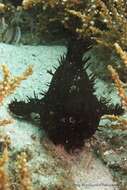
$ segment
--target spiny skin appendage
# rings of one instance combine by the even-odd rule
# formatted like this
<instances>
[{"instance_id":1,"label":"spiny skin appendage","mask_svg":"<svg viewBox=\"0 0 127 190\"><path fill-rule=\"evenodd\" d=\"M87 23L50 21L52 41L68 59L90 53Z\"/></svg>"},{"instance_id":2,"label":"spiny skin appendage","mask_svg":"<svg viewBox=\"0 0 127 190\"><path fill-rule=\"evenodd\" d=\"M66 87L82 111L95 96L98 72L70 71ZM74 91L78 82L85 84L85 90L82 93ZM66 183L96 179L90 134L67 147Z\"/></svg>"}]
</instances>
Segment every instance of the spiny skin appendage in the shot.
<instances>
[{"instance_id":1,"label":"spiny skin appendage","mask_svg":"<svg viewBox=\"0 0 127 190\"><path fill-rule=\"evenodd\" d=\"M95 79L94 75L89 78L84 67L87 63L87 59L85 62L82 59L84 52L87 51L87 44L82 44L82 41L77 41L71 43L69 47L66 55L62 56L59 62L59 66L53 75L49 88L47 92L41 100L34 100L34 105L32 100L27 103L19 102L12 102L9 106L10 110L14 113L18 115L20 114L24 115L34 111L39 113L42 127L44 128L49 138L56 144L63 144L67 151L77 148L81 148L84 144L84 140L90 138L96 131L98 127L100 119L103 114L110 113L122 113L122 109L120 107L110 108L106 106L107 102L104 100L99 102L94 92L94 83Z\"/></svg>"}]
</instances>

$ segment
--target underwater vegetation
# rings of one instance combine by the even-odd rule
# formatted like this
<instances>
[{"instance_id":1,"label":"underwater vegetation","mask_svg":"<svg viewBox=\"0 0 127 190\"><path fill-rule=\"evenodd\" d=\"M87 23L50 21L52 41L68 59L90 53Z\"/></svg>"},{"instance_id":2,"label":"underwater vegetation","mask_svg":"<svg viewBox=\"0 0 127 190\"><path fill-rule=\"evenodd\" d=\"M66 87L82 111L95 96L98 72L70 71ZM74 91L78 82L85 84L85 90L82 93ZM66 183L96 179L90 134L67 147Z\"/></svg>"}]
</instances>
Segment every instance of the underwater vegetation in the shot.
<instances>
[{"instance_id":1,"label":"underwater vegetation","mask_svg":"<svg viewBox=\"0 0 127 190\"><path fill-rule=\"evenodd\" d=\"M10 71L9 68L5 65L1 65L2 70L3 78L4 79L0 80L0 104L2 105L5 98L14 92L16 88L20 85L22 81L27 79L32 73L32 67L30 66L24 71L22 75L18 76L13 76ZM8 167L7 167L9 159L8 149L11 142L9 136L1 133L0 136L0 150L1 154L0 159L0 190L10 190L12 185L11 182L10 177L8 174ZM29 173L26 164L26 158L25 153L22 153L22 156L18 155L17 167L19 170L17 176L19 176L20 180L20 182L19 183L22 190L26 190L31 189L29 181L30 183ZM0 120L0 126L1 128L7 125L12 123L14 121L11 119L4 119Z\"/></svg>"},{"instance_id":2,"label":"underwater vegetation","mask_svg":"<svg viewBox=\"0 0 127 190\"><path fill-rule=\"evenodd\" d=\"M109 72L110 70L111 76L115 84L115 86L118 92L119 97L120 95L122 105L125 110L126 110L127 104L127 100L126 93L124 89L124 83L120 80L119 75L115 69L110 65L108 67ZM123 63L125 68L127 68L127 52L122 50L122 49L116 42L114 45L116 49L116 50L120 57Z\"/></svg>"},{"instance_id":3,"label":"underwater vegetation","mask_svg":"<svg viewBox=\"0 0 127 190\"><path fill-rule=\"evenodd\" d=\"M1 7L0 11L1 15L0 22L0 41L8 43L17 44L21 43L26 44L36 44L57 43L61 43L66 45L69 39L72 35L79 37L83 40L87 38L94 42L94 46L102 48L102 45L104 50L102 53L100 50L100 57L101 53L106 54L106 52L110 52L108 56L110 57L112 52L114 55L114 52L119 56L116 52L116 48L113 47L116 42L123 50L126 50L127 38L126 39L127 23L127 7L126 0L122 0L118 1L114 0L71 0L67 1L59 0L32 0L12 1L8 0L1 2ZM120 78L125 82L127 71L123 64L119 64L117 65L115 60L112 60L110 64L114 66L118 71ZM107 65L105 60L104 66L105 68L103 73L100 73L101 76L108 75ZM98 62L98 66L102 63Z\"/></svg>"},{"instance_id":4,"label":"underwater vegetation","mask_svg":"<svg viewBox=\"0 0 127 190\"><path fill-rule=\"evenodd\" d=\"M17 186L19 186L19 189L24 190L32 190L31 178L29 169L27 163L27 156L25 152L21 152L23 153L17 155L17 159L15 161L15 166L17 174L18 179L17 182ZM9 161L9 157L8 148L9 144L7 144L6 138L3 145L4 147L3 153L0 159L0 190L10 190L15 188L13 183L11 183L11 180L9 175L7 174L9 173L7 167L7 165Z\"/></svg>"},{"instance_id":5,"label":"underwater vegetation","mask_svg":"<svg viewBox=\"0 0 127 190\"><path fill-rule=\"evenodd\" d=\"M124 116L110 115L106 115L102 117L102 121L106 119L110 122L104 126L100 126L100 130L98 135L96 137L98 138L94 141L93 145L94 149L101 158L105 164L109 167L114 178L117 182L119 184L119 188L120 190L127 189L127 156L126 152L127 148L127 122L126 115ZM114 85L117 91L117 93L120 98L121 104L126 114L127 105L126 84L126 82L123 83L120 78L118 73L116 69L115 69L110 65L107 67L111 74L111 77L114 83ZM121 47L117 44L115 44L115 47L117 52L121 58L122 61L124 65L123 69L127 67L127 55L126 51L123 51Z\"/></svg>"},{"instance_id":6,"label":"underwater vegetation","mask_svg":"<svg viewBox=\"0 0 127 190\"><path fill-rule=\"evenodd\" d=\"M33 40L33 35L37 43L42 43L50 40L51 42L54 38L57 42L57 39L62 39L66 40L71 35L76 34L83 39L87 37L94 39L97 43L101 43L107 46L112 48L113 44L117 42L125 50L127 42L126 37L127 23L126 19L127 15L126 10L127 9L126 0L118 0L120 1L112 0L71 0L67 1L61 0L33 0L13 1L9 1L2 2L1 7L1 14L5 21L7 25L11 25L12 21L19 27L20 27L21 35L26 35L24 43L26 43L30 37L29 43ZM31 33L31 38L29 34L29 36L25 33ZM18 13L19 17L16 17Z\"/></svg>"},{"instance_id":7,"label":"underwater vegetation","mask_svg":"<svg viewBox=\"0 0 127 190\"><path fill-rule=\"evenodd\" d=\"M43 27L45 23L43 23L43 19L41 18L47 18L47 26L45 26L45 29L50 30L51 33L53 30L53 25L58 27L57 29L60 30L63 26L66 31L68 31L74 34L74 33L78 33L80 37L84 38L88 37L93 38L98 42L100 43L104 43L105 45L112 46L115 42L119 43L122 48L127 46L126 45L126 31L127 27L126 16L126 0L122 0L118 1L114 0L77 0L63 1L55 0L51 1L39 0L38 1L34 0L23 0L22 5L24 9L30 11L32 8L36 12L38 17L41 17L38 24ZM43 8L39 12L39 8ZM37 10L36 11L36 7L38 8Z\"/></svg>"},{"instance_id":8,"label":"underwater vegetation","mask_svg":"<svg viewBox=\"0 0 127 190\"><path fill-rule=\"evenodd\" d=\"M25 72L20 76L12 76L11 72L10 71L6 65L1 65L3 77L3 80L0 81L0 104L2 104L4 99L15 91L15 89L19 86L22 81L27 79L29 75L33 74L32 73L32 68L31 66L27 68ZM0 125L2 126L8 124L12 122L12 120L8 120L4 119L5 120L0 120Z\"/></svg>"},{"instance_id":9,"label":"underwater vegetation","mask_svg":"<svg viewBox=\"0 0 127 190\"><path fill-rule=\"evenodd\" d=\"M67 44L67 54L62 56L59 62L60 64L54 73L48 72L53 75L48 91L44 93L44 97L39 100L35 97L34 99L29 98L28 103L15 101L10 104L9 107L12 112L23 117L29 116L31 112L35 111L40 114L41 125L45 130L49 138L56 144L63 144L67 151L77 148L82 147L85 139L92 137L95 133L99 134L97 137L98 142L93 144L96 150L100 152L102 159L112 170L113 175L120 183L122 189L127 190L127 173L126 160L127 156L125 152L127 147L126 142L126 130L127 122L126 118L120 117L116 114L122 114L124 109L126 113L127 101L126 91L127 57L126 51L127 49L127 38L126 34L127 28L127 4L126 0L67 0L24 0L20 1L16 0L8 0L4 1L0 1L0 41L8 43L41 44L53 41L62 41L62 43ZM85 53L89 50L89 46L94 47L95 45L101 48L103 45L103 55L107 51L116 53L120 59L122 64L116 65L112 62L105 66L109 75L113 80L119 96L121 100L121 106L108 106L109 101L104 99L98 100L95 94L94 86L96 78L94 75L89 76L87 73L88 63L89 60L83 60L84 53ZM99 122L101 118L111 120L111 126L99 126ZM8 95L8 86L5 85L10 83L7 81L1 88L7 87L7 92L0 91L2 92L0 97L3 101L3 95ZM2 121L2 125L11 122L7 120ZM28 183L30 183L30 179L28 176ZM27 184L26 189L30 186ZM73 41L69 41L71 37Z\"/></svg>"}]
</instances>

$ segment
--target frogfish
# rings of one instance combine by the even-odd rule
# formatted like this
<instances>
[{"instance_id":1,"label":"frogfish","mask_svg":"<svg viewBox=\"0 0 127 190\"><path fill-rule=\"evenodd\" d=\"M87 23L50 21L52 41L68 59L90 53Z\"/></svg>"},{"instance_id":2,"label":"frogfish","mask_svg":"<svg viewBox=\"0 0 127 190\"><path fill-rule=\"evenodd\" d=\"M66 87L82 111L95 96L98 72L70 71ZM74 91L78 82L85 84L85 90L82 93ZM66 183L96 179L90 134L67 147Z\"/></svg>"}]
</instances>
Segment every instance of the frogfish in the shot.
<instances>
[{"instance_id":1,"label":"frogfish","mask_svg":"<svg viewBox=\"0 0 127 190\"><path fill-rule=\"evenodd\" d=\"M107 100L103 98L98 99L95 93L95 82L96 78L93 73L90 77L86 71L89 66L88 61L83 59L84 53L90 49L92 45L88 39L84 41L80 39L71 39L67 46L67 53L62 56L59 60L59 65L55 72L48 71L52 76L49 87L47 91L40 100L35 95L35 98L29 98L27 103L23 101L13 100L9 105L9 110L16 115L24 117L29 116L33 112L40 114L40 124L45 131L49 139L56 145L60 144L64 146L67 151L74 150L74 149L83 147L85 140L91 138L95 133L98 129L99 124L101 117L105 114L121 114L123 111L120 105L113 106L108 104Z\"/></svg>"}]
</instances>

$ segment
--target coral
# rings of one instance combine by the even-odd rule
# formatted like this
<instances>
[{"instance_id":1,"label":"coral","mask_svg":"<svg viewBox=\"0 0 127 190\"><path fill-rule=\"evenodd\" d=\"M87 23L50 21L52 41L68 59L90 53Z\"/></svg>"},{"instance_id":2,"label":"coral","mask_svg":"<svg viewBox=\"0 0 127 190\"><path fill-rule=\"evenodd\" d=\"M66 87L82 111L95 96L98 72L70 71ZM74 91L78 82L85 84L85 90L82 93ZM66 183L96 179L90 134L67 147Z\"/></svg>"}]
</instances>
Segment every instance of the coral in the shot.
<instances>
[{"instance_id":1,"label":"coral","mask_svg":"<svg viewBox=\"0 0 127 190\"><path fill-rule=\"evenodd\" d=\"M122 0L118 1L112 0L104 1L106 0L95 0L85 1L79 0L63 1L55 0L51 1L39 0L38 1L34 0L23 0L22 5L25 10L34 9L37 7L41 7L41 11L36 12L36 14L42 19L38 20L39 22L39 26L46 29L44 30L47 31L49 26L54 24L54 29L56 25L55 23L57 22L57 26L64 25L62 26L73 34L78 33L80 37L84 38L88 37L93 38L98 42L110 47L112 47L115 42L119 43L122 48L125 48L127 43L126 38L127 23L126 14L126 0ZM47 20L47 27L43 25L46 24L41 20L44 18ZM59 30L60 28L61 27L57 28Z\"/></svg>"},{"instance_id":2,"label":"coral","mask_svg":"<svg viewBox=\"0 0 127 190\"><path fill-rule=\"evenodd\" d=\"M31 111L39 112L42 121L49 137L57 144L64 144L67 150L75 147L81 137L81 143L80 145L84 143L84 139L92 136L97 130L100 119L103 114L118 113L117 106L111 113L111 108L107 108L106 101L99 102L93 94L94 90L94 81L87 81L82 78L82 74L87 78L85 69L82 66L82 57L85 50L80 50L77 45L74 52L68 51L67 55L61 58L60 63L61 64L57 69L53 76L48 92L44 95L44 99L39 100L35 98L28 101L28 103L23 102L12 102L9 107L12 111L18 115L29 115ZM99 46L100 44L113 51L115 50L123 62L125 69L123 72L125 72L127 63L126 45L127 43L126 33L127 29L127 11L126 0L118 0L120 1L112 0L72 0L68 1L52 0L23 0L22 7L16 8L17 12L19 8L22 13L27 13L31 18L22 26L33 34L39 36L40 42L42 42L43 34L46 33L55 37L59 34L63 34L64 38L69 41L70 36L77 37L73 39L75 41L80 38L82 42L85 42L86 38L93 42L97 42ZM127 106L127 97L125 91L125 86L121 80L121 76L113 66L109 64L108 69L114 82L121 100L121 104L125 110ZM119 137L123 131L124 135L126 131L126 120L116 115L106 115L101 119L107 119L111 121L111 125L108 129L104 127L107 131L113 130L113 132L109 132L109 138L116 132ZM81 92L83 88L79 85L78 80L73 81L76 77L80 77L80 83L84 84L88 84L88 89L92 89L92 92L84 90L83 96L84 96L83 102L81 97L75 95L75 88ZM113 148L110 150L104 150L102 145L103 157L105 161L109 155L115 155ZM61 153L62 159L69 158L68 154L63 154L63 146L57 146L57 151ZM76 125L80 126L81 121L83 121L82 126L87 126L87 130L76 131ZM80 105L77 100L81 100L82 106L85 100L89 102L88 106L85 102L83 110L82 110ZM114 160L109 160L108 165L111 167L115 167ZM72 76L72 81L68 80L66 83L64 81L66 77L70 78ZM119 166L126 171L126 164ZM67 102L63 97L65 93L68 98ZM95 122L91 123L92 118L95 118ZM16 1L13 1L14 6L17 6ZM81 118L86 118L85 117L89 119L85 121ZM75 70L77 70L81 71L77 74ZM64 83L60 83L62 77ZM119 108L119 112L122 113L122 109ZM74 114L78 112L82 114L80 115ZM73 99L73 94L77 97ZM84 137L84 133L89 136ZM97 106L92 107L93 103ZM18 5L22 5L20 1ZM86 123L90 123L89 127ZM60 188L56 186L56 190ZM81 135L80 135L82 131L83 138ZM85 112L84 109L88 107ZM57 101L57 104L53 103ZM62 136L58 135L62 133ZM76 142L75 139L79 139ZM62 126L62 129L59 127ZM93 113L91 113L92 109Z\"/></svg>"},{"instance_id":3,"label":"coral","mask_svg":"<svg viewBox=\"0 0 127 190\"><path fill-rule=\"evenodd\" d=\"M26 70L21 76L14 76L16 77L12 76L12 75L10 71L6 65L2 65L1 67L2 67L3 76L3 80L0 81L0 104L2 104L4 99L8 96L13 93L16 88L20 85L22 81L27 79L32 73L32 66L29 66ZM11 119L2 119L4 120L0 120L0 126L6 126L6 125L11 123L14 121Z\"/></svg>"},{"instance_id":4,"label":"coral","mask_svg":"<svg viewBox=\"0 0 127 190\"><path fill-rule=\"evenodd\" d=\"M22 11L9 3L9 4L7 3L3 6L5 6L5 8L4 12L1 13L0 24L0 41L3 42L8 43L12 43L14 44L19 43L19 42L21 38L21 27L20 27L22 20L23 22L23 17L21 20L22 12Z\"/></svg>"},{"instance_id":5,"label":"coral","mask_svg":"<svg viewBox=\"0 0 127 190\"><path fill-rule=\"evenodd\" d=\"M11 142L7 140L10 140L6 136L3 142L3 150L4 148L2 155L0 159L0 190L9 190L13 189L13 187L21 190L32 190L31 176L30 172L28 168L27 161L27 156L25 152L23 152L19 155L17 156L17 160L15 164L16 166L15 171L17 176L15 177L17 178L15 183L15 187L12 181L12 176L9 175L9 170L8 163L10 160L9 156L8 155L8 146L10 143Z\"/></svg>"},{"instance_id":6,"label":"coral","mask_svg":"<svg viewBox=\"0 0 127 190\"><path fill-rule=\"evenodd\" d=\"M9 136L5 135L7 136L1 135L0 138L0 142L3 150L0 158L0 190L10 190L10 180L8 174L8 163L9 157L8 152L8 148L11 142Z\"/></svg>"},{"instance_id":7,"label":"coral","mask_svg":"<svg viewBox=\"0 0 127 190\"><path fill-rule=\"evenodd\" d=\"M96 134L96 139L93 144L93 148L106 164L110 169L113 176L115 180L119 185L119 189L126 189L127 185L127 156L126 152L127 146L127 122L126 115L121 116L115 115L105 115L102 117L102 121L103 120L109 121L104 124L105 125L99 127L100 131ZM108 70L110 74L115 86L119 97L120 97L121 102L126 114L127 104L126 83L126 80L124 84L120 79L119 74L116 69L115 70L113 66L109 65ZM118 43L115 43L114 46L115 49L120 58L121 58L122 64L120 65L123 70L127 68L127 55L126 51L124 51Z\"/></svg>"},{"instance_id":8,"label":"coral","mask_svg":"<svg viewBox=\"0 0 127 190\"><path fill-rule=\"evenodd\" d=\"M32 190L32 185L30 173L27 162L27 154L24 152L22 152L20 156L19 154L17 157L17 166L19 177L19 185L21 190Z\"/></svg>"},{"instance_id":9,"label":"coral","mask_svg":"<svg viewBox=\"0 0 127 190\"><path fill-rule=\"evenodd\" d=\"M28 9L36 5L37 4L42 2L42 0L35 0L37 1L33 0L23 0L22 5L24 9Z\"/></svg>"},{"instance_id":10,"label":"coral","mask_svg":"<svg viewBox=\"0 0 127 190\"><path fill-rule=\"evenodd\" d=\"M21 76L17 76L13 77L10 71L6 65L2 65L1 67L2 67L3 76L3 80L0 81L0 103L2 103L4 98L13 93L16 88L20 85L22 81L27 79L32 73L32 66L30 66L25 70L27 71L23 72Z\"/></svg>"},{"instance_id":11,"label":"coral","mask_svg":"<svg viewBox=\"0 0 127 190\"><path fill-rule=\"evenodd\" d=\"M32 68L33 67L29 66L24 73L20 76L12 76L11 72L10 71L6 65L2 65L3 80L0 81L0 104L2 104L4 99L8 96L13 93L16 88L21 84L22 80L26 80L32 73ZM9 175L8 176L9 171L7 166L8 164L9 159L8 152L8 147L10 143L10 139L8 136L4 136L3 134L0 135L1 151L3 146L3 150L4 148L2 155L0 159L0 190L10 190L12 185L11 182ZM0 120L0 126L5 126L8 124L12 123L14 121L11 119L2 119L4 120ZM25 161L24 164L24 169L26 169L25 166ZM25 155L24 157L24 162L25 160ZM28 186L29 188L29 184L27 184ZM23 163L22 161L21 164ZM28 189L27 187L26 189ZM22 182L23 184L23 181ZM22 188L23 190L23 187Z\"/></svg>"},{"instance_id":12,"label":"coral","mask_svg":"<svg viewBox=\"0 0 127 190\"><path fill-rule=\"evenodd\" d=\"M117 124L113 124L115 125L112 124L110 127L114 129L120 129L124 131L125 130L127 130L127 120L118 116L114 115L105 115L101 118L103 119L106 120L104 119L108 119L112 122L115 122L116 120Z\"/></svg>"},{"instance_id":13,"label":"coral","mask_svg":"<svg viewBox=\"0 0 127 190\"><path fill-rule=\"evenodd\" d=\"M96 0L94 1L90 1L87 6L85 10L81 12L82 11L69 10L70 14L71 14L80 18L82 22L82 23L81 27L76 29L76 30L80 35L86 37L84 36L88 35L97 40L97 42L101 43L107 46L112 46L115 42L119 43L122 47L126 48L126 32L127 28L126 9L126 1L124 0L119 1L109 0L105 2L106 1L100 0Z\"/></svg>"},{"instance_id":14,"label":"coral","mask_svg":"<svg viewBox=\"0 0 127 190\"><path fill-rule=\"evenodd\" d=\"M118 72L110 65L108 65L108 69L111 75L111 77L117 90L118 96L120 97L121 103L122 106L125 111L126 111L127 107L127 99L126 90L126 86L120 79ZM111 121L113 123L109 126L113 129L119 130L119 129L123 131L126 131L127 129L127 122L126 118L120 117L116 115L105 115L101 118L103 119L107 119ZM123 67L124 65L123 69L127 67L127 53L124 51L122 49L119 45L120 44L115 43L114 46L116 48L116 52L118 53L120 57L123 62Z\"/></svg>"},{"instance_id":15,"label":"coral","mask_svg":"<svg viewBox=\"0 0 127 190\"><path fill-rule=\"evenodd\" d=\"M9 124L12 124L13 120L11 119L2 119L4 120L0 120L0 126L5 126Z\"/></svg>"},{"instance_id":16,"label":"coral","mask_svg":"<svg viewBox=\"0 0 127 190\"><path fill-rule=\"evenodd\" d=\"M3 15L9 27L10 27L12 23L19 27L20 27L20 31L24 30L29 33L29 37L36 41L36 43L41 43L47 40L51 41L61 39L68 40L70 36L75 35L84 39L88 37L95 40L96 42L112 48L114 43L118 43L125 50L127 41L126 38L127 22L126 15L127 17L126 10L127 10L126 5L126 0L114 1L116 0L84 0L86 1L80 0L71 0L67 1L61 0L30 0L16 1L8 0L8 3L6 3L7 9L6 15ZM16 36L15 31L13 31L13 36ZM33 34L34 36L35 39L33 39ZM10 42L11 44L13 40Z\"/></svg>"},{"instance_id":17,"label":"coral","mask_svg":"<svg viewBox=\"0 0 127 190\"><path fill-rule=\"evenodd\" d=\"M110 65L109 64L108 69L111 73L112 78L118 91L118 93L121 99L121 102L124 108L126 108L127 106L127 97L125 91L123 87L123 85L120 79L119 80L119 76L115 69Z\"/></svg>"},{"instance_id":18,"label":"coral","mask_svg":"<svg viewBox=\"0 0 127 190\"><path fill-rule=\"evenodd\" d=\"M121 99L122 106L123 106L125 110L127 107L127 97L126 92L124 88L127 85L124 85L124 84L120 79L118 72L110 65L108 65L108 70L110 71L112 80L113 80L116 88L118 92L118 94ZM120 46L119 44L115 43L114 46L118 55L119 55L121 59L123 64L122 65L122 69L125 70L127 69L127 55L126 51L123 51L123 50Z\"/></svg>"},{"instance_id":19,"label":"coral","mask_svg":"<svg viewBox=\"0 0 127 190\"><path fill-rule=\"evenodd\" d=\"M6 5L2 3L0 3L0 13L4 13L6 10Z\"/></svg>"},{"instance_id":20,"label":"coral","mask_svg":"<svg viewBox=\"0 0 127 190\"><path fill-rule=\"evenodd\" d=\"M127 52L125 51L123 51L123 50L118 43L115 43L114 46L118 55L119 55L125 66L127 67Z\"/></svg>"},{"instance_id":21,"label":"coral","mask_svg":"<svg viewBox=\"0 0 127 190\"><path fill-rule=\"evenodd\" d=\"M4 149L2 157L0 159L0 190L10 190L9 185L9 180L5 167L8 160L8 153L7 146L5 146Z\"/></svg>"}]
</instances>

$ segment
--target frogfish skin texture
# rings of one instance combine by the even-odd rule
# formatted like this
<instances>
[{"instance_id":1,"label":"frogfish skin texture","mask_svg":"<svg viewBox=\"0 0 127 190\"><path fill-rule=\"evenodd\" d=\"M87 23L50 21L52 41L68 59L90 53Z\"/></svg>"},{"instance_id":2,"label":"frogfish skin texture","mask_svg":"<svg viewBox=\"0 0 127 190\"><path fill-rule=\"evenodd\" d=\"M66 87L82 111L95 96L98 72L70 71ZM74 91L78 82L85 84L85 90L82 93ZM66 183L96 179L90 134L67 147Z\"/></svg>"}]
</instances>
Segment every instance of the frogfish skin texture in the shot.
<instances>
[{"instance_id":1,"label":"frogfish skin texture","mask_svg":"<svg viewBox=\"0 0 127 190\"><path fill-rule=\"evenodd\" d=\"M28 116L31 112L35 112L40 114L40 119L41 125L44 129L48 137L52 140L54 144L60 144L64 145L65 149L68 151L73 149L82 147L84 143L84 140L90 138L95 133L98 128L99 122L102 115L107 114L121 114L122 110L120 106L116 105L115 107L111 106L107 106L107 101L103 99L99 101L96 96L94 86L95 80L95 76L88 76L87 71L86 73L87 62L82 59L85 52L89 49L90 43L89 41L83 42L79 39L80 40L72 40L68 46L66 55L61 56L59 61L59 65L54 74L49 73L53 75L48 90L44 95L42 99L33 98L29 98L29 101L26 103L22 101L19 102L16 100L10 103L9 106L10 111L18 116Z\"/></svg>"}]
</instances>

